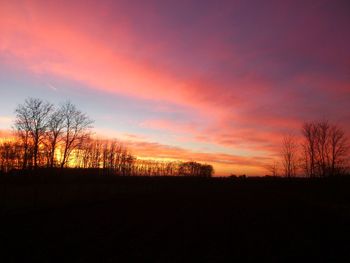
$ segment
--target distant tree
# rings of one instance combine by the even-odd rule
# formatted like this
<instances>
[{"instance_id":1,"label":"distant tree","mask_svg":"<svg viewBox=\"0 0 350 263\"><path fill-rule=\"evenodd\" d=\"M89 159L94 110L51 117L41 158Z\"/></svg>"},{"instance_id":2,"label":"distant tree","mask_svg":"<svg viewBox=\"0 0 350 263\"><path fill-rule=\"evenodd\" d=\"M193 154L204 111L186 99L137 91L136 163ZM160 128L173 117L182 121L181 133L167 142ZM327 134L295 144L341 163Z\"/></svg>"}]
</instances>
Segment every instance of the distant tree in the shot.
<instances>
[{"instance_id":1,"label":"distant tree","mask_svg":"<svg viewBox=\"0 0 350 263\"><path fill-rule=\"evenodd\" d=\"M24 168L28 167L27 166L29 145L32 144L33 154L33 165L35 170L38 166L39 152L39 148L45 136L48 126L49 121L53 107L53 105L40 99L34 98L30 98L25 100L24 104L18 105L15 111L16 114L15 127L22 141L24 149Z\"/></svg>"},{"instance_id":2,"label":"distant tree","mask_svg":"<svg viewBox=\"0 0 350 263\"><path fill-rule=\"evenodd\" d=\"M349 149L348 140L343 129L335 125L332 125L330 129L329 137L330 153L330 176L332 176L346 172L347 167L347 163L349 155Z\"/></svg>"},{"instance_id":3,"label":"distant tree","mask_svg":"<svg viewBox=\"0 0 350 263\"><path fill-rule=\"evenodd\" d=\"M178 171L179 175L186 176L191 176L206 177L210 177L213 175L214 171L213 167L211 165L203 164L202 164L192 161L188 162L180 163L179 165L179 169Z\"/></svg>"},{"instance_id":4,"label":"distant tree","mask_svg":"<svg viewBox=\"0 0 350 263\"><path fill-rule=\"evenodd\" d=\"M321 177L332 176L343 173L346 167L346 159L348 155L348 145L344 130L338 126L330 123L325 120L324 121L314 122L306 122L303 126L302 132L304 139L302 144L304 156L303 157L303 165L306 175L310 177Z\"/></svg>"},{"instance_id":5,"label":"distant tree","mask_svg":"<svg viewBox=\"0 0 350 263\"><path fill-rule=\"evenodd\" d=\"M72 152L80 146L83 142L83 141L89 137L90 131L93 121L84 113L77 109L75 105L68 101L61 106L60 110L62 114L63 118L63 147L61 160L60 165L62 169L67 163Z\"/></svg>"},{"instance_id":6,"label":"distant tree","mask_svg":"<svg viewBox=\"0 0 350 263\"><path fill-rule=\"evenodd\" d=\"M266 168L271 174L271 176L277 177L279 172L279 164L275 159L272 163L267 165Z\"/></svg>"},{"instance_id":7,"label":"distant tree","mask_svg":"<svg viewBox=\"0 0 350 263\"><path fill-rule=\"evenodd\" d=\"M212 176L214 172L213 166L211 165L206 164L202 164L200 170L200 176L203 177L212 177Z\"/></svg>"},{"instance_id":8,"label":"distant tree","mask_svg":"<svg viewBox=\"0 0 350 263\"><path fill-rule=\"evenodd\" d=\"M17 169L20 167L21 159L21 146L17 141L13 141L10 140L0 143L0 171L6 173L12 170L13 169Z\"/></svg>"},{"instance_id":9,"label":"distant tree","mask_svg":"<svg viewBox=\"0 0 350 263\"><path fill-rule=\"evenodd\" d=\"M282 157L282 162L284 170L284 175L289 178L292 177L296 176L297 168L297 158L298 148L295 137L292 135L288 135L283 138L282 143L282 153L281 151Z\"/></svg>"}]
</instances>

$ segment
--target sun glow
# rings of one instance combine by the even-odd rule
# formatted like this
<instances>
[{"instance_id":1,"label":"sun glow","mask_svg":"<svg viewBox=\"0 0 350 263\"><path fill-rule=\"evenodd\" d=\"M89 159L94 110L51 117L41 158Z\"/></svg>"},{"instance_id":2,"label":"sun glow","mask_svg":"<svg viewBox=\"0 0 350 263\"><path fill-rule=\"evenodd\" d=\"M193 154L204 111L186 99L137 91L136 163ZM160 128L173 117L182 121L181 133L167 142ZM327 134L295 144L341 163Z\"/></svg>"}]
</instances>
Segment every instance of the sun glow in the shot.
<instances>
[{"instance_id":1,"label":"sun glow","mask_svg":"<svg viewBox=\"0 0 350 263\"><path fill-rule=\"evenodd\" d=\"M0 1L0 103L2 111L0 117L0 128L11 129L14 105L24 96L39 97L57 104L68 99L79 103L82 109L96 120L94 127L97 134L108 133L126 142L138 159L165 162L194 160L215 165L218 174L245 173L263 176L267 171L263 166L274 161L279 152L280 143L285 133L299 133L300 125L305 121L324 117L343 125L346 133L350 132L348 103L350 99L349 90L349 32L350 17L342 1L320 1L328 4L314 4L309 1L303 1L303 8L296 8L294 1L267 1L262 9L245 1L204 1L199 10L196 1L174 1L170 5L164 1L138 1L137 6L130 1L90 1L79 1ZM73 152L68 161L68 166L79 166L78 152ZM55 155L58 164L62 157L62 149L57 149ZM0 131L0 143L9 141L2 138Z\"/></svg>"}]
</instances>

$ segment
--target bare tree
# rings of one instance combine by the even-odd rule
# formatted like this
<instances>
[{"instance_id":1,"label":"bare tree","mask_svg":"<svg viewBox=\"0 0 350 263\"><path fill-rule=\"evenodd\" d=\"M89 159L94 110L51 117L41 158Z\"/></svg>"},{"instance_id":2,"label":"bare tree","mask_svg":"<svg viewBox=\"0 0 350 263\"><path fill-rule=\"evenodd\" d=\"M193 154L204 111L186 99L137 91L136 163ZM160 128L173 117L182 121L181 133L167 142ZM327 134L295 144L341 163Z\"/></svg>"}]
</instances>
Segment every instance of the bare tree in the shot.
<instances>
[{"instance_id":1,"label":"bare tree","mask_svg":"<svg viewBox=\"0 0 350 263\"><path fill-rule=\"evenodd\" d=\"M275 159L272 163L267 165L266 168L271 174L272 176L277 177L279 172L279 165L277 161Z\"/></svg>"},{"instance_id":2,"label":"bare tree","mask_svg":"<svg viewBox=\"0 0 350 263\"><path fill-rule=\"evenodd\" d=\"M346 158L348 154L347 138L346 138L344 130L336 125L332 125L327 121L321 121L317 122L308 122L303 125L302 133L304 136L304 140L302 145L304 150L304 155L303 159L304 163L304 168L307 175L311 177L320 177L333 176L342 173L346 165Z\"/></svg>"},{"instance_id":3,"label":"bare tree","mask_svg":"<svg viewBox=\"0 0 350 263\"><path fill-rule=\"evenodd\" d=\"M64 123L64 115L62 109L55 109L51 114L48 124L48 130L46 136L46 141L45 143L47 148L48 154L48 166L52 168L54 167L55 161L55 154L57 146L63 139Z\"/></svg>"},{"instance_id":4,"label":"bare tree","mask_svg":"<svg viewBox=\"0 0 350 263\"><path fill-rule=\"evenodd\" d=\"M283 138L282 143L282 153L281 151L282 156L282 160L284 171L284 175L287 177L292 177L296 176L297 168L297 158L298 148L295 137L292 135L288 135Z\"/></svg>"},{"instance_id":5,"label":"bare tree","mask_svg":"<svg viewBox=\"0 0 350 263\"><path fill-rule=\"evenodd\" d=\"M17 141L13 141L9 140L0 143L0 172L2 172L6 173L13 169L17 169L20 168L21 157L21 146Z\"/></svg>"},{"instance_id":6,"label":"bare tree","mask_svg":"<svg viewBox=\"0 0 350 263\"><path fill-rule=\"evenodd\" d=\"M52 104L36 98L30 98L25 100L24 104L18 105L15 111L16 114L15 127L20 135L25 148L26 148L24 156L25 161L24 162L26 166L27 160L27 149L29 145L29 140L31 141L33 149L33 156L34 168L35 170L38 166L39 148L41 143L42 143L46 133L51 112L53 108Z\"/></svg>"},{"instance_id":7,"label":"bare tree","mask_svg":"<svg viewBox=\"0 0 350 263\"><path fill-rule=\"evenodd\" d=\"M317 130L317 126L315 123L311 122L306 122L305 124L304 122L302 129L302 133L304 137L304 141L302 145L304 154L304 168L306 175L310 177L314 177L315 176L316 168L316 160L315 162L316 156Z\"/></svg>"},{"instance_id":8,"label":"bare tree","mask_svg":"<svg viewBox=\"0 0 350 263\"><path fill-rule=\"evenodd\" d=\"M347 163L346 164L349 151L348 143L344 130L339 127L335 125L332 125L330 129L329 135L330 157L330 176L333 176L337 174L340 174L345 171Z\"/></svg>"},{"instance_id":9,"label":"bare tree","mask_svg":"<svg viewBox=\"0 0 350 263\"><path fill-rule=\"evenodd\" d=\"M77 109L75 105L68 101L60 107L63 115L64 127L63 150L60 165L62 169L67 163L72 152L73 151L78 148L79 144L80 144L88 137L90 133L90 129L93 122L88 116Z\"/></svg>"},{"instance_id":10,"label":"bare tree","mask_svg":"<svg viewBox=\"0 0 350 263\"><path fill-rule=\"evenodd\" d=\"M21 122L17 120L15 124L16 134L22 147L22 168L23 170L28 168L29 166L29 162L31 158L32 154L32 143L30 137L30 133L27 127L28 127L27 120L21 121Z\"/></svg>"},{"instance_id":11,"label":"bare tree","mask_svg":"<svg viewBox=\"0 0 350 263\"><path fill-rule=\"evenodd\" d=\"M198 163L193 161L187 162L172 162L149 160L139 160L132 154L127 147L115 140L101 140L92 138L90 130L92 121L88 116L76 108L76 106L69 102L64 103L57 109L51 104L38 99L28 98L23 105L18 105L15 112L17 116L14 126L16 129L19 141L2 143L0 145L0 170L6 173L11 170L20 168L25 169L42 166L55 167L58 163L61 168L68 167L101 169L103 175L112 174L126 176L138 175L149 176L188 176L211 177L214 172L212 165ZM55 155L59 149L60 156ZM74 164L69 161L74 160Z\"/></svg>"}]
</instances>

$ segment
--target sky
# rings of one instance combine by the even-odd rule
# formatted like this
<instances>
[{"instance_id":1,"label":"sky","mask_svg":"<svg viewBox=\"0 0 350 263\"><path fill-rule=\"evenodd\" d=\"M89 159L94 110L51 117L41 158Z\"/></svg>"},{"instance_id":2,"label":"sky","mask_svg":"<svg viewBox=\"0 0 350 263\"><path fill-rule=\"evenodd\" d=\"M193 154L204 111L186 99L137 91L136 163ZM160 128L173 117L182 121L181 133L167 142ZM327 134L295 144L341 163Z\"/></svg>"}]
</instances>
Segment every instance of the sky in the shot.
<instances>
[{"instance_id":1,"label":"sky","mask_svg":"<svg viewBox=\"0 0 350 263\"><path fill-rule=\"evenodd\" d=\"M133 153L142 158L156 158L192 160L213 164L217 175L241 174L262 175L268 173L265 166L278 158L282 136L291 133L298 135L303 121L327 119L342 126L349 135L350 129L350 3L346 0L293 0L189 1L176 0L54 1L32 1L0 0L0 136L11 129L15 107L27 97L37 97L58 104L69 99L93 119L96 136L120 139L126 143Z\"/></svg>"}]
</instances>

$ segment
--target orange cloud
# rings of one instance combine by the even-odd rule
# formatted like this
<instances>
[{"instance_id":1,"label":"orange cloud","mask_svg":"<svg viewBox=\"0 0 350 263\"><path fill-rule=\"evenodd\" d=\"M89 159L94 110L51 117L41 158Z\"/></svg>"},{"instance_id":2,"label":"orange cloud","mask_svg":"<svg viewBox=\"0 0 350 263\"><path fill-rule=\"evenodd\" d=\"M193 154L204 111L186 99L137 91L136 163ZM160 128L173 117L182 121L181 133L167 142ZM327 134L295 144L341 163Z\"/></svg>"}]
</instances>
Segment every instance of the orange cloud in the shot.
<instances>
[{"instance_id":1,"label":"orange cloud","mask_svg":"<svg viewBox=\"0 0 350 263\"><path fill-rule=\"evenodd\" d=\"M257 173L262 162L258 157L262 152L269 156L277 152L281 136L290 131L299 132L300 124L305 120L329 116L346 125L350 132L348 107L350 82L348 77L349 57L347 50L348 38L343 27L339 27L339 33L328 27L337 21L328 17L329 11L312 9L312 14L298 10L302 23L287 24L284 16L274 15L279 13L293 15L293 2L273 5L271 14L257 14L256 19L264 25L256 29L256 21L239 21L245 15L239 15L235 18L240 26L232 26L231 16L237 12L234 2L218 12L204 11L206 15L200 15L196 12L191 13L191 22L177 28L182 21L171 21L163 26L164 18L168 15L150 4L128 5L118 1L102 5L88 1L0 1L0 53L5 62L35 74L46 74L75 81L105 94L115 93L138 99L158 102L153 111L171 112L167 104L171 103L188 112L186 120L154 118L142 120L141 129L156 129L180 135L199 142L206 142L232 149L249 151L251 157L240 158L234 155L198 153L187 150L151 144L137 147L145 154L171 155L180 158L180 153L187 158L191 156L209 161L209 157L219 164L239 166L238 161L247 169L253 169ZM323 37L322 28L329 29L328 36ZM137 139L126 135L116 134L120 138ZM202 121L190 120L192 114ZM0 124L8 121L0 118ZM114 131L101 131L110 134Z\"/></svg>"},{"instance_id":2,"label":"orange cloud","mask_svg":"<svg viewBox=\"0 0 350 263\"><path fill-rule=\"evenodd\" d=\"M223 176L233 174L233 173L238 174L248 173L250 175L263 175L267 173L266 165L272 161L272 157L255 156L247 157L237 156L229 154L197 152L177 147L149 142L143 142L127 141L126 143L135 155L142 158L153 158L169 160L170 159L186 161L193 160L204 163L212 164L214 166L217 176Z\"/></svg>"}]
</instances>

